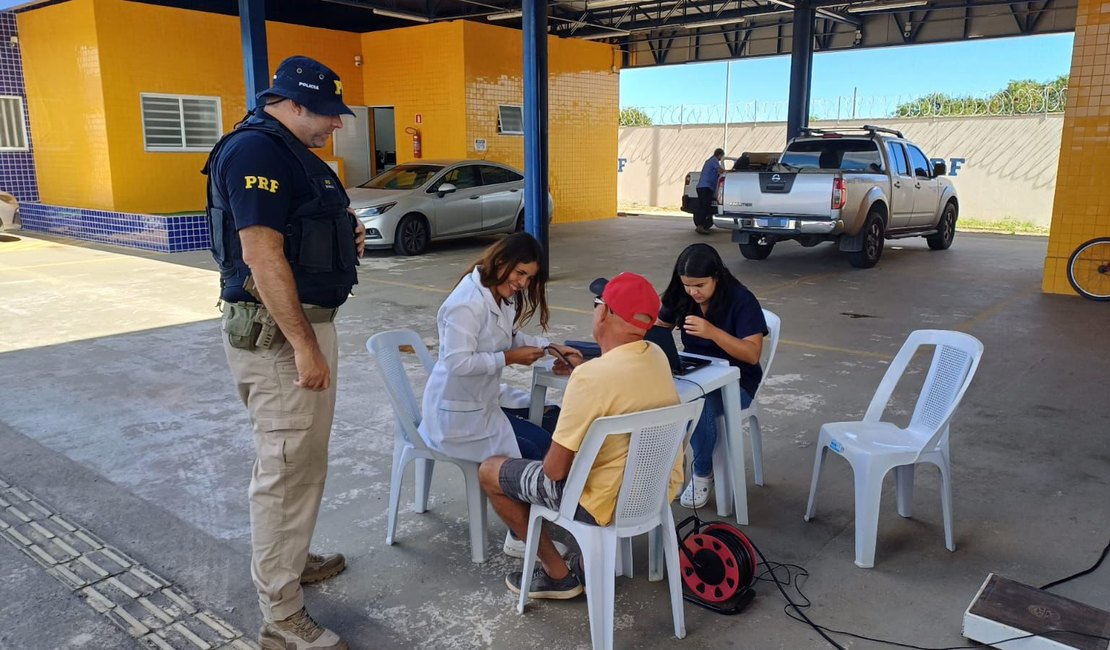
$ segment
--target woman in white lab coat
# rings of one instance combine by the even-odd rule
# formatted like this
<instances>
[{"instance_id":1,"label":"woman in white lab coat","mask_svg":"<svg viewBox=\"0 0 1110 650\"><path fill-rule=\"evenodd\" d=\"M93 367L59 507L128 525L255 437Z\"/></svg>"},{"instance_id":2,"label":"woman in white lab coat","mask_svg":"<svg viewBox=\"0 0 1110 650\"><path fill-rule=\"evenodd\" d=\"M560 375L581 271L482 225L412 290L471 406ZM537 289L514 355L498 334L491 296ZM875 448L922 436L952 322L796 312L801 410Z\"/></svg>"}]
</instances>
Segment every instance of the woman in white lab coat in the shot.
<instances>
[{"instance_id":1,"label":"woman in white lab coat","mask_svg":"<svg viewBox=\"0 0 1110 650\"><path fill-rule=\"evenodd\" d=\"M490 247L462 278L437 312L437 324L440 341L439 355L424 390L420 433L429 447L452 457L480 462L496 454L541 460L550 445L551 433L521 417L509 414L502 406L523 406L527 404L525 391L512 391L501 384L502 369L509 364L530 365L544 356L548 345L569 356L581 355L576 349L552 344L546 338L528 335L518 331L538 312L541 329L546 330L549 315L545 293L548 271L544 266L541 245L527 232L507 236Z\"/></svg>"}]
</instances>

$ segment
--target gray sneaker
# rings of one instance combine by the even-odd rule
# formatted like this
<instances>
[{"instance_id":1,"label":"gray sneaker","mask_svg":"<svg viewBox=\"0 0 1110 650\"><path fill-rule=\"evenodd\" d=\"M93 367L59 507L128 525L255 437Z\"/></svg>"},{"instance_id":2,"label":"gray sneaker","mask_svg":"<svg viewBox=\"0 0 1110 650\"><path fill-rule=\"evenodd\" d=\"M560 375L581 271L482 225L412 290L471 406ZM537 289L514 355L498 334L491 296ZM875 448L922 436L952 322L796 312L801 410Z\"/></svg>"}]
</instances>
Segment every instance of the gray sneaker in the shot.
<instances>
[{"instance_id":1,"label":"gray sneaker","mask_svg":"<svg viewBox=\"0 0 1110 650\"><path fill-rule=\"evenodd\" d=\"M584 589L574 571L568 571L567 576L560 580L555 580L547 574L541 565L537 565L530 580L529 597L536 599L569 599L574 598L583 593ZM514 593L519 594L521 590L522 572L512 572L506 576L506 585Z\"/></svg>"},{"instance_id":2,"label":"gray sneaker","mask_svg":"<svg viewBox=\"0 0 1110 650\"><path fill-rule=\"evenodd\" d=\"M342 572L346 568L345 558L341 553L322 555L309 552L307 557L305 567L302 572L300 580L301 584L312 584L332 577Z\"/></svg>"},{"instance_id":3,"label":"gray sneaker","mask_svg":"<svg viewBox=\"0 0 1110 650\"><path fill-rule=\"evenodd\" d=\"M303 607L297 613L283 620L265 622L259 632L259 645L261 650L348 650L348 645L335 633L322 627L309 616Z\"/></svg>"}]
</instances>

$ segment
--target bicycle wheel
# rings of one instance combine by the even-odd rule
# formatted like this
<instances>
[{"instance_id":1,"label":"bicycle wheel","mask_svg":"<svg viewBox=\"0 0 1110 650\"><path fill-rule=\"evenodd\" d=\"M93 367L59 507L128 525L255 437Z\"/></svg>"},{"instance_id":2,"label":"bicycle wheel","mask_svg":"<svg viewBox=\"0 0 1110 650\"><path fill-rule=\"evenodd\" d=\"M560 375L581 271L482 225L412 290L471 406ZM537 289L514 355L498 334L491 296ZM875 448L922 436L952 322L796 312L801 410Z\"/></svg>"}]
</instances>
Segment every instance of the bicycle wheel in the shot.
<instances>
[{"instance_id":1,"label":"bicycle wheel","mask_svg":"<svg viewBox=\"0 0 1110 650\"><path fill-rule=\"evenodd\" d=\"M1071 255L1068 262L1067 273L1068 281L1078 294L1086 298L1097 301L1110 301L1110 236L1091 240L1079 246Z\"/></svg>"}]
</instances>

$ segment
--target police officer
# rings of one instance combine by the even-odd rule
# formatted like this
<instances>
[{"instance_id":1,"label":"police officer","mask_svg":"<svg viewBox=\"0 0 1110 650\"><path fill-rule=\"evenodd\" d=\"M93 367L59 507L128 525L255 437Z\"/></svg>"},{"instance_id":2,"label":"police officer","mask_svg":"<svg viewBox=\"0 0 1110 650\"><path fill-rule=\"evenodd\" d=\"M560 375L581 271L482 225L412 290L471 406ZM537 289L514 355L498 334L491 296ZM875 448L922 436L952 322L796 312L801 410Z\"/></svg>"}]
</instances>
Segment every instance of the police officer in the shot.
<instances>
[{"instance_id":1,"label":"police officer","mask_svg":"<svg viewBox=\"0 0 1110 650\"><path fill-rule=\"evenodd\" d=\"M347 649L337 634L318 625L305 611L301 584L329 578L346 568L343 556L308 553L319 509L327 470L328 447L334 410L338 347L333 319L356 282L357 257L363 253L364 229L348 210L349 200L336 174L309 149L323 146L341 123L340 114L353 114L343 101L341 81L333 71L313 59L296 55L280 63L270 88L258 94L259 107L216 144L203 171L208 175L208 212L213 254L220 268L224 347L232 375L251 420L256 454L249 491L252 544L251 570L264 620L259 636L260 647L266 649Z\"/></svg>"}]
</instances>

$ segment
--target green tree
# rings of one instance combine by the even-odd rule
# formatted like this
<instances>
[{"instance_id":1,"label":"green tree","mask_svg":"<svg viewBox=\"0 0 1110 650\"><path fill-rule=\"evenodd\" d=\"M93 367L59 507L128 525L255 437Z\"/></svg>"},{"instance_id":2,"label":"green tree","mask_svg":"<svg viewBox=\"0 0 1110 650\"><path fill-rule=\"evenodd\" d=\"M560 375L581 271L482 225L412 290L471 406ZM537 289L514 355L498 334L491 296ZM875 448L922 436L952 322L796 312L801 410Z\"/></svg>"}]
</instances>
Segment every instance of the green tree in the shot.
<instances>
[{"instance_id":1,"label":"green tree","mask_svg":"<svg viewBox=\"0 0 1110 650\"><path fill-rule=\"evenodd\" d=\"M893 116L906 118L921 117L986 115L1016 115L1046 112L1058 112L1064 110L1066 90L1069 78L1066 74L1047 82L1040 82L1029 79L1012 81L1004 88L987 97L953 96L938 92L925 95L897 106L893 112Z\"/></svg>"},{"instance_id":2,"label":"green tree","mask_svg":"<svg viewBox=\"0 0 1110 650\"><path fill-rule=\"evenodd\" d=\"M629 107L620 110L619 121L619 126L651 126L653 122L650 116L641 109L633 107Z\"/></svg>"}]
</instances>

